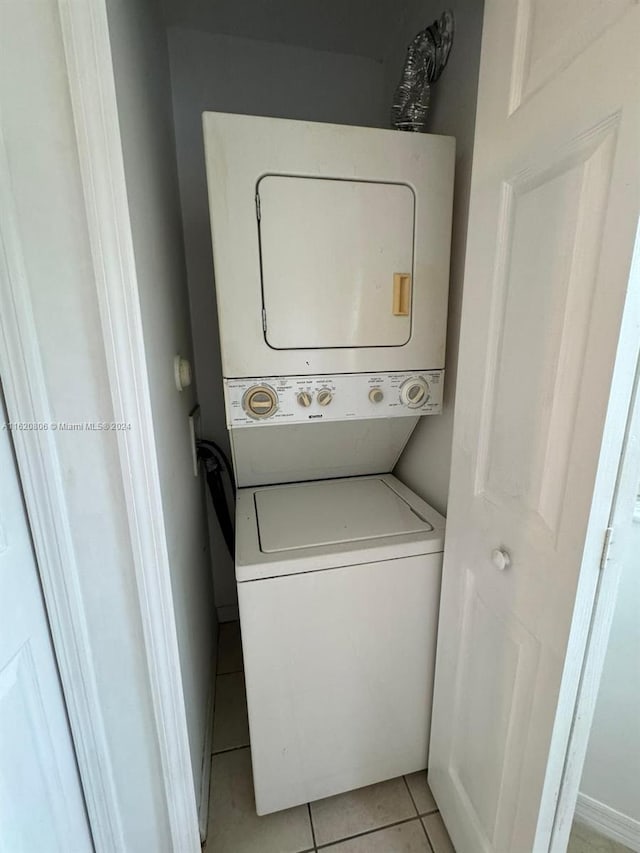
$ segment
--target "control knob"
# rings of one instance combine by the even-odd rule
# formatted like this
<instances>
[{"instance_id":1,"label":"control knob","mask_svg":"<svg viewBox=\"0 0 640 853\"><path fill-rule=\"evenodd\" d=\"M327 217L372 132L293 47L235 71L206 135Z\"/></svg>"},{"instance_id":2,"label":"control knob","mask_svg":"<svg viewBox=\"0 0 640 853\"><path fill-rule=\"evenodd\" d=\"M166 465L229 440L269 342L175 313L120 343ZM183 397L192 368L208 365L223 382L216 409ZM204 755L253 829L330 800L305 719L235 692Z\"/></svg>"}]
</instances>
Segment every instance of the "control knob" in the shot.
<instances>
[{"instance_id":1,"label":"control knob","mask_svg":"<svg viewBox=\"0 0 640 853\"><path fill-rule=\"evenodd\" d=\"M378 387L373 387L369 392L369 400L373 403L380 403L384 399L384 395L382 390Z\"/></svg>"},{"instance_id":2,"label":"control knob","mask_svg":"<svg viewBox=\"0 0 640 853\"><path fill-rule=\"evenodd\" d=\"M429 385L425 379L421 377L412 377L404 382L400 389L400 399L403 404L410 408L415 409L419 408L425 404L429 398Z\"/></svg>"},{"instance_id":3,"label":"control knob","mask_svg":"<svg viewBox=\"0 0 640 853\"><path fill-rule=\"evenodd\" d=\"M244 411L253 419L264 419L269 417L274 414L278 406L278 398L275 390L268 385L265 384L252 386L246 391L243 397L242 403Z\"/></svg>"},{"instance_id":4,"label":"control knob","mask_svg":"<svg viewBox=\"0 0 640 853\"><path fill-rule=\"evenodd\" d=\"M308 391L303 391L297 394L297 401L299 405L306 408L310 406L312 402L312 396Z\"/></svg>"},{"instance_id":5,"label":"control knob","mask_svg":"<svg viewBox=\"0 0 640 853\"><path fill-rule=\"evenodd\" d=\"M317 401L319 405L324 407L331 403L333 397L332 393L329 389L323 388L318 392L317 397Z\"/></svg>"}]
</instances>

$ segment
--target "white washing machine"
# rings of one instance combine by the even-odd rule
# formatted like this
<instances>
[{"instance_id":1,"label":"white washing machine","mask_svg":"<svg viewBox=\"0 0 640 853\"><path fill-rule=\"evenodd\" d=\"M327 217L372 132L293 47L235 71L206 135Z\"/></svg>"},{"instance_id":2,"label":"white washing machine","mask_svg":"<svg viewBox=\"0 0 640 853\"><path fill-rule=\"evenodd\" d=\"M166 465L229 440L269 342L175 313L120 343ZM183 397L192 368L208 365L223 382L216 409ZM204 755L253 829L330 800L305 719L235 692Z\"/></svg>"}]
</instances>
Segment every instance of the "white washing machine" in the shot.
<instances>
[{"instance_id":1,"label":"white washing machine","mask_svg":"<svg viewBox=\"0 0 640 853\"><path fill-rule=\"evenodd\" d=\"M426 768L445 519L391 475L386 475L243 489L238 492L236 572L244 654L256 807L260 815Z\"/></svg>"},{"instance_id":2,"label":"white washing machine","mask_svg":"<svg viewBox=\"0 0 640 853\"><path fill-rule=\"evenodd\" d=\"M260 815L424 768L427 760L444 526L444 519L390 474L420 417L439 414L442 403L455 140L447 137L207 112L203 118L226 413L238 490L236 514L236 573L241 621L257 810Z\"/></svg>"}]
</instances>

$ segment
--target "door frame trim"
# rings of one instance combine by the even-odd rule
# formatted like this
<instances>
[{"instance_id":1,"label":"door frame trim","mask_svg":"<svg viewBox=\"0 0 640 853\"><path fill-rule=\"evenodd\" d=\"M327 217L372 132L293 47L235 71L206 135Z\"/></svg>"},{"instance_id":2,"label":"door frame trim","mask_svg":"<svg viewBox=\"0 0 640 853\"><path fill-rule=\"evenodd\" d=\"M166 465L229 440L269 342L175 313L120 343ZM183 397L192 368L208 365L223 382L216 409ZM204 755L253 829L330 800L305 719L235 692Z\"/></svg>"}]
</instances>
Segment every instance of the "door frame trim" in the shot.
<instances>
[{"instance_id":1,"label":"door frame trim","mask_svg":"<svg viewBox=\"0 0 640 853\"><path fill-rule=\"evenodd\" d=\"M130 533L132 541L138 599L160 754L164 789L173 851L199 853L201 845L192 770L162 501L131 226L107 13L105 0L58 0L95 279L115 421L135 423L136 429L117 432L118 448Z\"/></svg>"},{"instance_id":2,"label":"door frame trim","mask_svg":"<svg viewBox=\"0 0 640 853\"><path fill-rule=\"evenodd\" d=\"M66 706L95 850L117 852L125 849L119 806L99 694L77 563L63 486L62 468L52 433L38 430L27 431L17 430L12 436L47 613ZM16 203L9 179L10 172L2 129L0 123L0 371L8 417L12 422L49 423L54 420L47 394L42 361L31 302L23 249L17 225Z\"/></svg>"}]
</instances>

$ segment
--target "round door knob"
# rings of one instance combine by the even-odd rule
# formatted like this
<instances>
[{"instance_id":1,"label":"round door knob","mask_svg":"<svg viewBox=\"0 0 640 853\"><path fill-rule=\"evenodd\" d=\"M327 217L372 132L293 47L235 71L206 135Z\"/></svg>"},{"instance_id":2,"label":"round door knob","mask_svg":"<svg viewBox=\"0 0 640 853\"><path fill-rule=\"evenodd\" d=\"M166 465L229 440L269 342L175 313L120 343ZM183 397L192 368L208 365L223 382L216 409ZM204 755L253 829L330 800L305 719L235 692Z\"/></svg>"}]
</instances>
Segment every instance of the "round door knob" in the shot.
<instances>
[{"instance_id":1,"label":"round door knob","mask_svg":"<svg viewBox=\"0 0 640 853\"><path fill-rule=\"evenodd\" d=\"M333 395L329 389L321 389L317 395L317 400L320 406L325 406L332 402Z\"/></svg>"},{"instance_id":2,"label":"round door knob","mask_svg":"<svg viewBox=\"0 0 640 853\"><path fill-rule=\"evenodd\" d=\"M251 417L255 419L262 419L270 417L277 410L278 402L278 398L274 389L267 385L257 385L249 388L244 395L242 403L245 412Z\"/></svg>"},{"instance_id":3,"label":"round door knob","mask_svg":"<svg viewBox=\"0 0 640 853\"><path fill-rule=\"evenodd\" d=\"M374 387L369 392L369 400L374 403L379 403L383 401L384 395L380 388Z\"/></svg>"},{"instance_id":4,"label":"round door knob","mask_svg":"<svg viewBox=\"0 0 640 853\"><path fill-rule=\"evenodd\" d=\"M429 386L426 380L421 377L412 377L404 382L400 389L400 398L402 403L410 408L419 408L426 403L429 398Z\"/></svg>"},{"instance_id":5,"label":"round door knob","mask_svg":"<svg viewBox=\"0 0 640 853\"><path fill-rule=\"evenodd\" d=\"M492 562L497 569L501 571L508 569L511 564L511 559L509 553L504 549L495 548L491 554Z\"/></svg>"},{"instance_id":6,"label":"round door knob","mask_svg":"<svg viewBox=\"0 0 640 853\"><path fill-rule=\"evenodd\" d=\"M312 402L312 395L308 392L304 391L297 394L297 401L299 405L306 408L310 406Z\"/></svg>"}]
</instances>

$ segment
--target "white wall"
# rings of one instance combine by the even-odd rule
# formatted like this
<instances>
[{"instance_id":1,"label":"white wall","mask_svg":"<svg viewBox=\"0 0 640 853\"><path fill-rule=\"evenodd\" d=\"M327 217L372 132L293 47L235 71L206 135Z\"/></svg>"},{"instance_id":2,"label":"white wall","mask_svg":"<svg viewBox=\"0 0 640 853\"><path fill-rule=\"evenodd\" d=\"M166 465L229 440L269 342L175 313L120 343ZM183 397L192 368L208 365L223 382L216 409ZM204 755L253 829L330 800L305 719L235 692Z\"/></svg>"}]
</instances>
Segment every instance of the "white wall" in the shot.
<instances>
[{"instance_id":1,"label":"white wall","mask_svg":"<svg viewBox=\"0 0 640 853\"><path fill-rule=\"evenodd\" d=\"M25 294L31 301L44 371L44 384L55 422L113 422L114 415L90 251L57 0L15 1L2 3L0 27L0 117L9 166L8 180L16 210L15 230L25 265ZM116 433L101 431L60 431L48 433L59 460L65 507L70 519L73 552L78 568L92 659L127 853L169 852L170 840L158 745L137 595L134 565Z\"/></svg>"},{"instance_id":2,"label":"white wall","mask_svg":"<svg viewBox=\"0 0 640 853\"><path fill-rule=\"evenodd\" d=\"M120 127L143 327L166 534L194 781L198 793L206 734L208 695L212 680L216 626L201 480L194 478L187 417L196 399L192 388L179 392L174 382L173 359L177 352L191 359L191 333L178 194L167 42L158 4L151 0L107 0L108 13Z\"/></svg>"},{"instance_id":3,"label":"white wall","mask_svg":"<svg viewBox=\"0 0 640 853\"><path fill-rule=\"evenodd\" d=\"M361 125L386 124L387 109L383 99L383 69L381 64L368 59L175 28L169 30L169 42L180 190L190 294L198 393L203 415L203 432L228 448L225 423L203 147L201 116L203 111L223 111ZM216 603L224 617L237 602L233 567L215 521L211 520L212 545Z\"/></svg>"},{"instance_id":4,"label":"white wall","mask_svg":"<svg viewBox=\"0 0 640 853\"><path fill-rule=\"evenodd\" d=\"M636 821L639 843L640 836L640 520L633 525L632 538L620 581L618 596L596 706L580 788L584 794Z\"/></svg>"},{"instance_id":5,"label":"white wall","mask_svg":"<svg viewBox=\"0 0 640 853\"><path fill-rule=\"evenodd\" d=\"M444 407L441 416L422 418L393 472L405 483L442 513L446 514L449 482L455 389L469 198L483 6L482 0L451 0L446 4L455 14L456 29L449 61L440 79L432 88L432 102L428 132L455 136L457 148L451 262L451 268ZM391 104L394 90L402 71L407 45L417 33L436 18L444 7L433 0L420 0L411 4L400 28L393 38L385 63L385 103Z\"/></svg>"}]
</instances>

